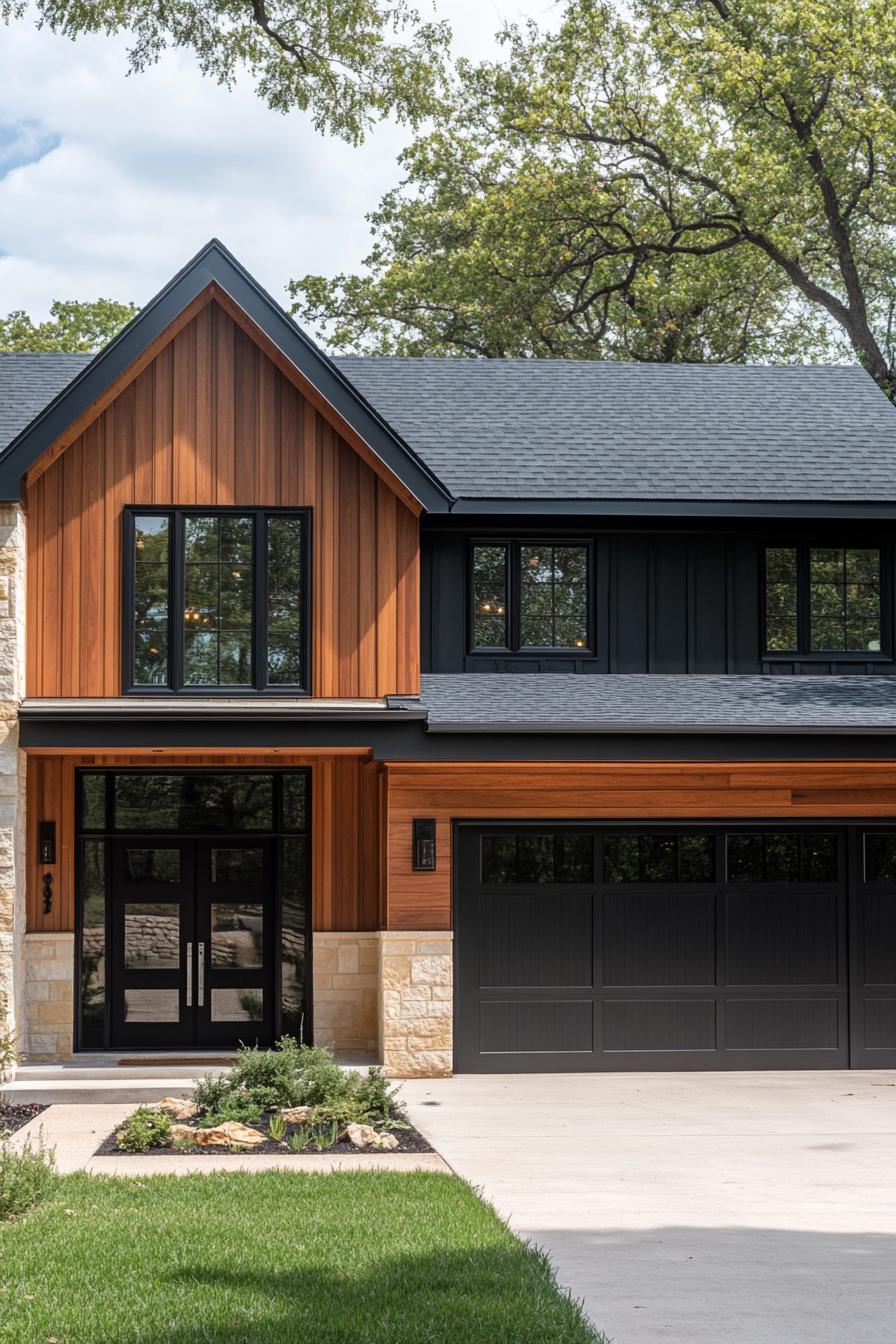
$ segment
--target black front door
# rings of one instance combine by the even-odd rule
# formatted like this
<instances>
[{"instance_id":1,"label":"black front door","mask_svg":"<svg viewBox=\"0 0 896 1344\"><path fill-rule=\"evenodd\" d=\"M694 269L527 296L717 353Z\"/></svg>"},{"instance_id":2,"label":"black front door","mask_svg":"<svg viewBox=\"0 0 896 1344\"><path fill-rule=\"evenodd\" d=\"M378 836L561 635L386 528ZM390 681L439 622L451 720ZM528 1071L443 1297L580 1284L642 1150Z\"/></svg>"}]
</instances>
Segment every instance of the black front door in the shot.
<instances>
[{"instance_id":1,"label":"black front door","mask_svg":"<svg viewBox=\"0 0 896 1344\"><path fill-rule=\"evenodd\" d=\"M232 1047L238 1042L269 1044L273 1036L274 986L274 842L268 839L230 838L191 840L143 836L112 841L111 1045L120 1048Z\"/></svg>"}]
</instances>

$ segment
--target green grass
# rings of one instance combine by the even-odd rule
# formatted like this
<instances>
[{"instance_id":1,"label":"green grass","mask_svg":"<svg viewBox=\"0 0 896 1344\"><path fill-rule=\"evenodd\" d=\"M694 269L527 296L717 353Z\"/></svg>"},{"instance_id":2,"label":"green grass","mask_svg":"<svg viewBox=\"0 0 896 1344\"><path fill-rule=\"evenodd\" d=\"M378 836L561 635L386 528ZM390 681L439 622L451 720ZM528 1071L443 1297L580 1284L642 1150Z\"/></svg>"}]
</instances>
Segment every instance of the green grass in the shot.
<instances>
[{"instance_id":1,"label":"green grass","mask_svg":"<svg viewBox=\"0 0 896 1344\"><path fill-rule=\"evenodd\" d=\"M597 1338L571 1300L557 1288L547 1260L515 1238L488 1206L457 1178L434 1173L338 1173L322 1175L269 1171L128 1179L79 1174L61 1178L51 1199L17 1223L0 1225L0 1340L5 1344L188 1344L556 1344L596 1344Z\"/></svg>"}]
</instances>

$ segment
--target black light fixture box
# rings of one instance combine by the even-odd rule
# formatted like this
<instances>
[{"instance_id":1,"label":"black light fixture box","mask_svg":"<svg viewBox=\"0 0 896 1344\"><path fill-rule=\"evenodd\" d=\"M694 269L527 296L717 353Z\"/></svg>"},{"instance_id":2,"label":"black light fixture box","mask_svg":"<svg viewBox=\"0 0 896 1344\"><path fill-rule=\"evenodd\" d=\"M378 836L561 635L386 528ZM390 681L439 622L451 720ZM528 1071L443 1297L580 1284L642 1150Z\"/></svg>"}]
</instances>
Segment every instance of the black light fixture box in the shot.
<instances>
[{"instance_id":1,"label":"black light fixture box","mask_svg":"<svg viewBox=\"0 0 896 1344\"><path fill-rule=\"evenodd\" d=\"M413 843L412 868L416 871L434 871L436 867L436 824L435 819L427 818L413 818Z\"/></svg>"}]
</instances>

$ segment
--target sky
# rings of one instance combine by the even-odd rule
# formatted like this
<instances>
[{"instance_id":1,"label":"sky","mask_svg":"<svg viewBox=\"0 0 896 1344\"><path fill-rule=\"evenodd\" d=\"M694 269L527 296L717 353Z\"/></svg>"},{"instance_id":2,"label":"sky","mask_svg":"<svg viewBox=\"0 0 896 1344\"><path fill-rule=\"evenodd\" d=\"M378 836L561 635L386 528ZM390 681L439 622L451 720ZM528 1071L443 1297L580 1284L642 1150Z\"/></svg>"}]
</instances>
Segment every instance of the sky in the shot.
<instances>
[{"instance_id":1,"label":"sky","mask_svg":"<svg viewBox=\"0 0 896 1344\"><path fill-rule=\"evenodd\" d=\"M246 79L231 93L202 76L185 53L169 53L145 74L127 75L126 41L95 36L70 42L22 20L0 30L0 315L22 308L36 320L46 317L53 299L147 301L211 236L218 236L277 299L286 304L285 285L292 276L358 269L370 241L365 215L398 179L396 156L409 136L408 129L384 124L358 149L318 134L304 115L269 112ZM545 16L550 1L439 0L437 12L455 28L455 50L476 58L495 53L494 34L504 20Z\"/></svg>"}]
</instances>

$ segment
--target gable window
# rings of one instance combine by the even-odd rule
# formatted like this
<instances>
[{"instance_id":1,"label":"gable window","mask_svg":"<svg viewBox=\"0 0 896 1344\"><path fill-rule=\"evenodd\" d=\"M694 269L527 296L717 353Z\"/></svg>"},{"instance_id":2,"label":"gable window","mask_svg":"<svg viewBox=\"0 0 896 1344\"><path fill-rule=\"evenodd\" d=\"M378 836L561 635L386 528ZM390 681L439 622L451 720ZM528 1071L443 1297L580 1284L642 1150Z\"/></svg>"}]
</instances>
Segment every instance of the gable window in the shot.
<instances>
[{"instance_id":1,"label":"gable window","mask_svg":"<svg viewBox=\"0 0 896 1344\"><path fill-rule=\"evenodd\" d=\"M125 688L149 691L253 690L307 692L307 589L308 511L241 509L214 510L128 509L125 515Z\"/></svg>"},{"instance_id":2,"label":"gable window","mask_svg":"<svg viewBox=\"0 0 896 1344\"><path fill-rule=\"evenodd\" d=\"M516 542L474 544L472 550L472 602L471 643L474 650L533 651L555 650L591 652L592 644L590 616L591 564L590 548L587 544Z\"/></svg>"},{"instance_id":3,"label":"gable window","mask_svg":"<svg viewBox=\"0 0 896 1344\"><path fill-rule=\"evenodd\" d=\"M868 547L814 547L804 545L765 548L765 647L767 653L822 654L880 654L882 647L881 597L881 550Z\"/></svg>"}]
</instances>

